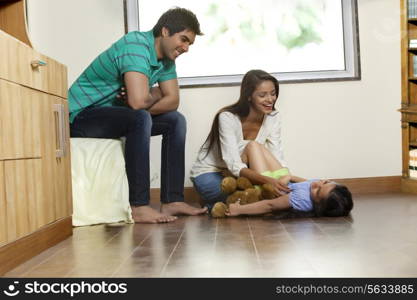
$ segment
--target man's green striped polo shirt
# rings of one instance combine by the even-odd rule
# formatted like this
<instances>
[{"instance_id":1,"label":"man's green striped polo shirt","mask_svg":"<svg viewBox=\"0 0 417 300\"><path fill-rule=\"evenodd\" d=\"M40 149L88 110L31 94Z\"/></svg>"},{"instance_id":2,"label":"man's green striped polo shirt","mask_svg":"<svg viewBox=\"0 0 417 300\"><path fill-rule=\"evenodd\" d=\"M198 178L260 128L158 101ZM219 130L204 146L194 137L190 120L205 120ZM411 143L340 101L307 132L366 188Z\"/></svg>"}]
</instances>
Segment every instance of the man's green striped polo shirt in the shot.
<instances>
[{"instance_id":1,"label":"man's green striped polo shirt","mask_svg":"<svg viewBox=\"0 0 417 300\"><path fill-rule=\"evenodd\" d=\"M70 122L72 123L77 114L81 112L84 108L91 106L119 106L125 103L115 98L123 84L123 73L131 71L140 72L147 76L149 80L149 87L152 87L155 83L177 78L175 62L167 59L158 61L154 44L154 37L152 31L144 32L134 31L125 35L97 57L84 71L72 85L69 90L69 102Z\"/></svg>"}]
</instances>

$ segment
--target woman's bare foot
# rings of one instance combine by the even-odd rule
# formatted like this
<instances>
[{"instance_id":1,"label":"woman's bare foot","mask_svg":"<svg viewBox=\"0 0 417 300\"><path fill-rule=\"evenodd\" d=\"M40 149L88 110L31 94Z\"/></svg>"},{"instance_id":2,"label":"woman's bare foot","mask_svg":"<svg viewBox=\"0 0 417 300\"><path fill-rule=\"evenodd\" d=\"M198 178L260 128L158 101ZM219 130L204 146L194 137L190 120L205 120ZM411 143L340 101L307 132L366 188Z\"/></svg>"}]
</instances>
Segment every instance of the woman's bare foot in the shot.
<instances>
[{"instance_id":1,"label":"woman's bare foot","mask_svg":"<svg viewBox=\"0 0 417 300\"><path fill-rule=\"evenodd\" d=\"M189 205L184 202L173 202L169 203L163 203L161 206L161 213L172 216L177 215L198 215L203 214L207 212L207 207L201 208L197 208Z\"/></svg>"},{"instance_id":2,"label":"woman's bare foot","mask_svg":"<svg viewBox=\"0 0 417 300\"><path fill-rule=\"evenodd\" d=\"M178 218L177 217L161 213L154 209L149 206L139 206L135 207L131 206L132 212L132 216L135 223L166 223L174 221Z\"/></svg>"}]
</instances>

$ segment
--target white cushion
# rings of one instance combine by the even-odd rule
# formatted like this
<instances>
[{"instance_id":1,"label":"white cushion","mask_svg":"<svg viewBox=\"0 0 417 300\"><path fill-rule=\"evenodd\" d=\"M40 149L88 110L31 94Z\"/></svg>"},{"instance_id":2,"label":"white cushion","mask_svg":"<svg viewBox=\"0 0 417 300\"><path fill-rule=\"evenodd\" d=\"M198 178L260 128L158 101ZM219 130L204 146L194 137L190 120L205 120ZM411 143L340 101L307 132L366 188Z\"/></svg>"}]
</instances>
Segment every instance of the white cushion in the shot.
<instances>
[{"instance_id":1,"label":"white cushion","mask_svg":"<svg viewBox=\"0 0 417 300\"><path fill-rule=\"evenodd\" d=\"M80 226L104 223L108 223L123 222L132 223L131 210L129 202L129 196L128 183L125 169L124 152L124 141L113 139L77 138L70 138L71 150L72 183L73 199L73 226ZM151 181L156 180L158 175L152 171Z\"/></svg>"}]
</instances>

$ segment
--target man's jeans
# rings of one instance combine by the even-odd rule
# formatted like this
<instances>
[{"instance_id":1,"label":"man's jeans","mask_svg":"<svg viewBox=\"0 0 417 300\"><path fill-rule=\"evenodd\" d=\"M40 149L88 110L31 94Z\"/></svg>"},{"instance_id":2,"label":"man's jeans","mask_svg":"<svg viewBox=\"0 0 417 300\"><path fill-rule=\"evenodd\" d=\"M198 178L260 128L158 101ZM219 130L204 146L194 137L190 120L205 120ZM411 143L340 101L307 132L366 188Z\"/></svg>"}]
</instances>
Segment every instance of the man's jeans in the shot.
<instances>
[{"instance_id":1,"label":"man's jeans","mask_svg":"<svg viewBox=\"0 0 417 300\"><path fill-rule=\"evenodd\" d=\"M221 191L221 182L224 177L222 176L221 172L208 172L210 173L205 173L191 179L195 188L204 201L205 206L207 206L210 212L216 202L225 202L227 197L228 196Z\"/></svg>"},{"instance_id":2,"label":"man's jeans","mask_svg":"<svg viewBox=\"0 0 417 300\"><path fill-rule=\"evenodd\" d=\"M85 109L76 117L70 127L71 137L100 138L115 138L126 137L125 154L126 171L129 185L129 200L131 205L136 206L148 205L150 198L150 164L149 157L151 136L162 135L161 168L161 202L166 203L184 201L183 191L184 187L184 162L186 127L185 117L181 113L174 111L154 116L145 110L136 110L126 107L111 107L93 107Z\"/></svg>"}]
</instances>

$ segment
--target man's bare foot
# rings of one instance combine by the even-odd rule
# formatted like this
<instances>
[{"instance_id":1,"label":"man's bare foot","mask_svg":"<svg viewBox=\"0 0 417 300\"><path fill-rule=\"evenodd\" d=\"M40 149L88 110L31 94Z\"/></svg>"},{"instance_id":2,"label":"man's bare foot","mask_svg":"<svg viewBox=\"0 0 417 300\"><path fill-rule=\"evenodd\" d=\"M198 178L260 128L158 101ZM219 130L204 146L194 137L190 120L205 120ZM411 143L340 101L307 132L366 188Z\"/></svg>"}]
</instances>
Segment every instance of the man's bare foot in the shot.
<instances>
[{"instance_id":1,"label":"man's bare foot","mask_svg":"<svg viewBox=\"0 0 417 300\"><path fill-rule=\"evenodd\" d=\"M161 213L149 206L139 206L135 207L133 206L131 207L132 211L132 216L135 223L166 223L174 221L178 218L177 217Z\"/></svg>"},{"instance_id":2,"label":"man's bare foot","mask_svg":"<svg viewBox=\"0 0 417 300\"><path fill-rule=\"evenodd\" d=\"M207 207L201 208L197 208L189 205L183 202L173 202L169 203L163 203L161 206L161 213L172 216L177 215L198 215L203 214L207 212Z\"/></svg>"}]
</instances>

